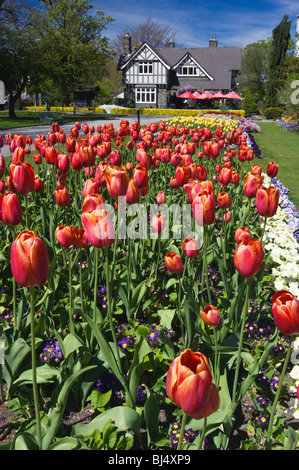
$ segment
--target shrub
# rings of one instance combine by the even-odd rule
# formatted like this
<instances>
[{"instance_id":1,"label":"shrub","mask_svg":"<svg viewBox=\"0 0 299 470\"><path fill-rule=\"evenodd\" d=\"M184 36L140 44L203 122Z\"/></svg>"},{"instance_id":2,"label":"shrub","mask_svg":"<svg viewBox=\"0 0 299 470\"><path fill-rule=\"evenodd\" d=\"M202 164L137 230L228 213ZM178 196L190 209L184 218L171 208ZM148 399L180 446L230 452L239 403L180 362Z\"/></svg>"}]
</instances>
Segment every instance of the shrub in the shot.
<instances>
[{"instance_id":1,"label":"shrub","mask_svg":"<svg viewBox=\"0 0 299 470\"><path fill-rule=\"evenodd\" d=\"M265 109L264 113L266 118L269 119L278 119L281 117L282 113L282 109L278 107L269 107Z\"/></svg>"}]
</instances>

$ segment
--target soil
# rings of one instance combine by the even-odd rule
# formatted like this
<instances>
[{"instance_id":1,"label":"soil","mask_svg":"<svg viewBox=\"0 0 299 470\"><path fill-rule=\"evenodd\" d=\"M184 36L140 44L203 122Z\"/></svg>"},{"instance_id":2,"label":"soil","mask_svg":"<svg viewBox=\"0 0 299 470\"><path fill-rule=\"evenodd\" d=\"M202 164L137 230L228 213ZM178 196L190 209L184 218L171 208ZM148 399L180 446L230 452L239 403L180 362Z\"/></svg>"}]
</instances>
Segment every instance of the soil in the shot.
<instances>
[{"instance_id":1,"label":"soil","mask_svg":"<svg viewBox=\"0 0 299 470\"><path fill-rule=\"evenodd\" d=\"M71 435L72 427L79 423L89 423L93 417L93 411L90 405L79 411L76 408L75 404L71 402L66 409L59 433L60 437ZM231 436L228 450L239 450L242 441L248 439L246 411L245 406L245 402L248 403L248 397L245 398L235 412L235 422L233 432ZM17 431L13 424L20 416L6 408L4 402L0 406L0 447L11 442ZM289 411L294 405L296 392L289 390L289 395L288 403L284 403L285 410L285 427L291 426L295 431L299 432L299 420L294 418L293 414ZM162 410L160 414L160 424L166 425L167 421L172 422L174 416L168 417L166 413ZM145 439L146 441L146 430L144 430Z\"/></svg>"}]
</instances>

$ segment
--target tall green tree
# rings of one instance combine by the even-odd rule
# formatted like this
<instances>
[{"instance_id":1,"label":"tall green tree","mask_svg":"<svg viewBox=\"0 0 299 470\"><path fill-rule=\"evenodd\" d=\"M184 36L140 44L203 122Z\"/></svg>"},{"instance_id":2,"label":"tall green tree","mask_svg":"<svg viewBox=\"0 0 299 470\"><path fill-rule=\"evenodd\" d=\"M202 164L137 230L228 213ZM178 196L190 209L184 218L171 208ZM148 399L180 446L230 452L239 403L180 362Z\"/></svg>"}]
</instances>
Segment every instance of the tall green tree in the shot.
<instances>
[{"instance_id":1,"label":"tall green tree","mask_svg":"<svg viewBox=\"0 0 299 470\"><path fill-rule=\"evenodd\" d=\"M44 93L47 101L51 104L69 105L72 100L72 91L76 86L93 84L103 74L106 58L109 53L108 39L102 34L107 24L114 19L110 17L105 17L102 11L95 12L92 6L88 0L48 0L41 2L44 8L35 8L31 18L31 23L38 35L40 48L39 56L35 60L39 62L40 68L39 73L32 79L32 83Z\"/></svg>"},{"instance_id":2,"label":"tall green tree","mask_svg":"<svg viewBox=\"0 0 299 470\"><path fill-rule=\"evenodd\" d=\"M7 1L3 0L0 5L0 65L0 78L4 83L6 92L9 97L9 117L12 119L16 118L15 110L15 106L30 79L30 75L34 72L36 66L35 59L38 45L34 32L28 24L28 16L29 12L25 8L20 16L20 2L12 0Z\"/></svg>"},{"instance_id":3,"label":"tall green tree","mask_svg":"<svg viewBox=\"0 0 299 470\"><path fill-rule=\"evenodd\" d=\"M272 49L270 57L269 74L268 89L266 101L267 106L277 106L277 101L278 78L280 70L284 62L285 57L289 46L289 42L291 37L290 33L291 21L288 20L288 15L284 15L283 19L277 27L273 30L272 35L273 39L272 44Z\"/></svg>"},{"instance_id":4,"label":"tall green tree","mask_svg":"<svg viewBox=\"0 0 299 470\"><path fill-rule=\"evenodd\" d=\"M243 49L242 54L241 73L239 79L239 84L238 89L241 94L246 90L256 97L257 102L262 102L265 95L266 85L269 73L269 58L272 45L271 44L271 40L268 39L267 41L263 40L249 44Z\"/></svg>"}]
</instances>

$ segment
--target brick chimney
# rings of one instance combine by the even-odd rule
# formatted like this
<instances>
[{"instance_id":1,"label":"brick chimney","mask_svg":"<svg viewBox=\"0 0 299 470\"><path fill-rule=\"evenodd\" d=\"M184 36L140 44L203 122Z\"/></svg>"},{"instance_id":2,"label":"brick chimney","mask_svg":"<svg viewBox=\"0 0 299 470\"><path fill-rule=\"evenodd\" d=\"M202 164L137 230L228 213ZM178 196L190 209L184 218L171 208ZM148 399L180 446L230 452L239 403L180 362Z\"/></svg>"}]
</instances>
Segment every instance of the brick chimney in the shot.
<instances>
[{"instance_id":1,"label":"brick chimney","mask_svg":"<svg viewBox=\"0 0 299 470\"><path fill-rule=\"evenodd\" d=\"M124 49L124 54L127 55L131 53L131 37L128 32L127 32L124 37L123 43Z\"/></svg>"},{"instance_id":2,"label":"brick chimney","mask_svg":"<svg viewBox=\"0 0 299 470\"><path fill-rule=\"evenodd\" d=\"M215 36L212 36L210 40L209 41L209 47L218 47L218 41Z\"/></svg>"}]
</instances>

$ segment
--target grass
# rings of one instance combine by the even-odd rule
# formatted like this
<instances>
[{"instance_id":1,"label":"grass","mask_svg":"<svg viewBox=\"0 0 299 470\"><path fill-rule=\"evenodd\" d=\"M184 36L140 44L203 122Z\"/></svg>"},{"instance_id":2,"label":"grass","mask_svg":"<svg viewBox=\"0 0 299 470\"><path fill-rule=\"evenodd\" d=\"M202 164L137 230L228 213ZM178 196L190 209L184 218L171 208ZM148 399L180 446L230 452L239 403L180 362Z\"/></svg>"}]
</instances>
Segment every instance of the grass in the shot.
<instances>
[{"instance_id":1,"label":"grass","mask_svg":"<svg viewBox=\"0 0 299 470\"><path fill-rule=\"evenodd\" d=\"M266 171L268 162L272 161L276 162L279 166L277 177L290 191L289 196L298 209L299 207L298 177L299 171L299 134L284 130L275 123L273 122L261 122L259 125L262 132L254 134L254 137L263 154L263 158L258 163L262 165L264 173Z\"/></svg>"},{"instance_id":2,"label":"grass","mask_svg":"<svg viewBox=\"0 0 299 470\"><path fill-rule=\"evenodd\" d=\"M0 111L0 131L12 129L30 126L39 126L43 125L36 111L16 111L17 119L9 119L8 111ZM118 114L101 114L83 113L81 112L76 114L68 113L63 113L64 123L70 123L78 121L91 120L104 120L118 117Z\"/></svg>"}]
</instances>

